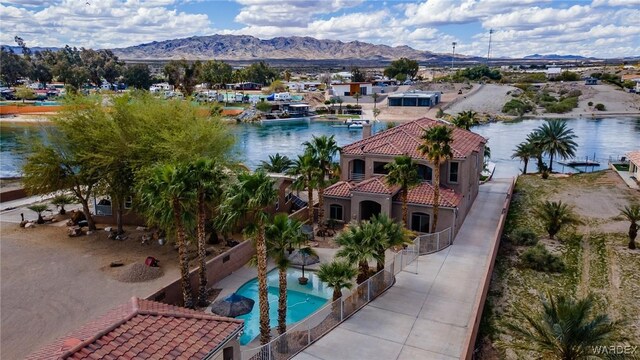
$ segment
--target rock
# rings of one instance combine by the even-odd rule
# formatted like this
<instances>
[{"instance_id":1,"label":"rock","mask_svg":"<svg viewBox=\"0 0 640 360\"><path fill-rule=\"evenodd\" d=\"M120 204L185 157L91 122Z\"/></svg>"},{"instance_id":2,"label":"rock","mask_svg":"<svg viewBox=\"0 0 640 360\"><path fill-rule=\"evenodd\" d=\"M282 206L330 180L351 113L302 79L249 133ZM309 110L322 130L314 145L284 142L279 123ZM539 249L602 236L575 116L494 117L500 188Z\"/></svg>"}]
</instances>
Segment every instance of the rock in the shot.
<instances>
[{"instance_id":1,"label":"rock","mask_svg":"<svg viewBox=\"0 0 640 360\"><path fill-rule=\"evenodd\" d=\"M76 237L82 235L82 231L81 228L77 227L73 227L68 229L68 236L71 237Z\"/></svg>"},{"instance_id":2,"label":"rock","mask_svg":"<svg viewBox=\"0 0 640 360\"><path fill-rule=\"evenodd\" d=\"M36 224L31 222L27 222L29 223L26 223L24 227L27 228L32 228L36 227Z\"/></svg>"},{"instance_id":3,"label":"rock","mask_svg":"<svg viewBox=\"0 0 640 360\"><path fill-rule=\"evenodd\" d=\"M19 225L20 227L24 228L25 226L28 222L26 221L21 221Z\"/></svg>"},{"instance_id":4,"label":"rock","mask_svg":"<svg viewBox=\"0 0 640 360\"><path fill-rule=\"evenodd\" d=\"M111 232L112 231L112 227L106 227L103 229L107 232Z\"/></svg>"},{"instance_id":5,"label":"rock","mask_svg":"<svg viewBox=\"0 0 640 360\"><path fill-rule=\"evenodd\" d=\"M139 231L146 231L147 229L148 228L141 226L136 227L136 230Z\"/></svg>"},{"instance_id":6,"label":"rock","mask_svg":"<svg viewBox=\"0 0 640 360\"><path fill-rule=\"evenodd\" d=\"M122 261L119 260L111 262L109 266L112 267L120 267L124 265L124 263Z\"/></svg>"},{"instance_id":7,"label":"rock","mask_svg":"<svg viewBox=\"0 0 640 360\"><path fill-rule=\"evenodd\" d=\"M115 240L120 240L122 241L127 239L128 237L128 236L121 234L122 235L117 235L115 238Z\"/></svg>"},{"instance_id":8,"label":"rock","mask_svg":"<svg viewBox=\"0 0 640 360\"><path fill-rule=\"evenodd\" d=\"M93 234L93 231L88 231L87 230L86 235L90 235Z\"/></svg>"}]
</instances>

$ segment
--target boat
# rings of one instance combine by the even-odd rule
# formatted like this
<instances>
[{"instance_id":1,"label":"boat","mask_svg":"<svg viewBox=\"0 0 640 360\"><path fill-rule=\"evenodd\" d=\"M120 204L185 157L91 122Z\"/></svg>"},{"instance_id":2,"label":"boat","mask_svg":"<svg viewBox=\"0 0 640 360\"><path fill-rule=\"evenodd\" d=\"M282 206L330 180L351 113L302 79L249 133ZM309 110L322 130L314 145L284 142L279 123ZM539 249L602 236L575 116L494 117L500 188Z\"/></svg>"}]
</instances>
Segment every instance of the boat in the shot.
<instances>
[{"instance_id":1,"label":"boat","mask_svg":"<svg viewBox=\"0 0 640 360\"><path fill-rule=\"evenodd\" d=\"M315 113L309 110L309 105L304 103L288 103L279 105L279 109L270 113L264 114L261 120L261 123L272 123L295 122L305 122L310 121L311 117L315 115Z\"/></svg>"},{"instance_id":2,"label":"boat","mask_svg":"<svg viewBox=\"0 0 640 360\"><path fill-rule=\"evenodd\" d=\"M351 119L347 120L343 123L350 129L362 129L365 124L369 124L370 123L369 120L356 120Z\"/></svg>"}]
</instances>

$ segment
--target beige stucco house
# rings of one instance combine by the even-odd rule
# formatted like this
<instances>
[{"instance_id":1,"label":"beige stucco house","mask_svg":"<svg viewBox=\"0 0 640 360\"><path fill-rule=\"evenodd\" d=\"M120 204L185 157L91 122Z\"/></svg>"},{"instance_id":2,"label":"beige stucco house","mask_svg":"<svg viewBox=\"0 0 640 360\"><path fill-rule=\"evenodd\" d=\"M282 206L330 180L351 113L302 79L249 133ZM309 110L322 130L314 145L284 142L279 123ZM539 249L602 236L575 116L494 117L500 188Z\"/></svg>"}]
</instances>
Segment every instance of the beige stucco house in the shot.
<instances>
[{"instance_id":1,"label":"beige stucco house","mask_svg":"<svg viewBox=\"0 0 640 360\"><path fill-rule=\"evenodd\" d=\"M425 118L403 124L343 147L340 160L342 172L340 181L325 190L324 212L332 219L345 222L365 220L378 213L383 213L400 221L402 214L399 188L390 186L386 182L386 171L384 166L398 156L406 154L411 156L418 165L418 171L423 180L422 184L410 190L408 194L408 227L416 232L429 233L433 211L434 189L432 184L433 166L417 148L422 142L421 137L427 128L442 124L453 127L452 158L441 165L440 206L437 231L451 227L456 234L478 193L480 173L482 172L486 139L479 135L453 126L448 123Z\"/></svg>"},{"instance_id":2,"label":"beige stucco house","mask_svg":"<svg viewBox=\"0 0 640 360\"><path fill-rule=\"evenodd\" d=\"M632 151L626 154L629 160L629 171L632 177L633 177L637 180L636 181L640 182L640 150L635 150L637 151Z\"/></svg>"}]
</instances>

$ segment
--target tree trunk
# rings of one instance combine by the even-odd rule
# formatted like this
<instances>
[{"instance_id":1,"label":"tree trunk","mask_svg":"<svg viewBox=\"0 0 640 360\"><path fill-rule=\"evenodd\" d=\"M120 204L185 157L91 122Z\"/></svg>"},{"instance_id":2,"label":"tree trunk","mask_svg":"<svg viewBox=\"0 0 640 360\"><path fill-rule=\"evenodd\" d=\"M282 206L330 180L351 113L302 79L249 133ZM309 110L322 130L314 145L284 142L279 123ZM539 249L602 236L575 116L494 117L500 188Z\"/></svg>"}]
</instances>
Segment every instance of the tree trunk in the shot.
<instances>
[{"instance_id":1,"label":"tree trunk","mask_svg":"<svg viewBox=\"0 0 640 360\"><path fill-rule=\"evenodd\" d=\"M45 222L42 216L42 213L40 212L38 212L38 217L36 221L37 224L44 224Z\"/></svg>"},{"instance_id":2,"label":"tree trunk","mask_svg":"<svg viewBox=\"0 0 640 360\"><path fill-rule=\"evenodd\" d=\"M342 297L342 292L340 288L338 287L334 287L332 299L334 302Z\"/></svg>"},{"instance_id":3,"label":"tree trunk","mask_svg":"<svg viewBox=\"0 0 640 360\"><path fill-rule=\"evenodd\" d=\"M524 158L523 160L524 164L523 174L526 174L527 172L527 168L529 159L528 158Z\"/></svg>"},{"instance_id":4,"label":"tree trunk","mask_svg":"<svg viewBox=\"0 0 640 360\"><path fill-rule=\"evenodd\" d=\"M80 197L80 199L86 219L88 223L88 228L91 232L96 230L96 226L89 209L88 200L83 197Z\"/></svg>"},{"instance_id":5,"label":"tree trunk","mask_svg":"<svg viewBox=\"0 0 640 360\"><path fill-rule=\"evenodd\" d=\"M553 159L553 152L550 152L550 156L549 169L549 173L552 173Z\"/></svg>"},{"instance_id":6,"label":"tree trunk","mask_svg":"<svg viewBox=\"0 0 640 360\"><path fill-rule=\"evenodd\" d=\"M359 272L356 279L357 284L360 284L367 280L369 273L369 267L367 261L360 261L358 265L359 267Z\"/></svg>"},{"instance_id":7,"label":"tree trunk","mask_svg":"<svg viewBox=\"0 0 640 360\"><path fill-rule=\"evenodd\" d=\"M385 264L385 251L384 249L380 255L379 254L380 260L376 262L376 266L377 272L384 270Z\"/></svg>"},{"instance_id":8,"label":"tree trunk","mask_svg":"<svg viewBox=\"0 0 640 360\"><path fill-rule=\"evenodd\" d=\"M206 248L205 250L206 238L205 224L206 218L205 199L205 195L203 191L199 191L198 194L197 223L197 233L199 269L199 282L198 305L203 307L208 305L207 298L207 285L206 262Z\"/></svg>"},{"instance_id":9,"label":"tree trunk","mask_svg":"<svg viewBox=\"0 0 640 360\"><path fill-rule=\"evenodd\" d=\"M402 200L402 219L403 225L406 229L407 228L408 221L407 223L408 216L408 208L407 204L408 190L406 189L402 189L402 196L401 194Z\"/></svg>"},{"instance_id":10,"label":"tree trunk","mask_svg":"<svg viewBox=\"0 0 640 360\"><path fill-rule=\"evenodd\" d=\"M439 187L440 183L440 164L441 163L437 162L434 167L434 193L433 216L433 220L431 228L431 234L436 232L438 217L439 205L440 191Z\"/></svg>"},{"instance_id":11,"label":"tree trunk","mask_svg":"<svg viewBox=\"0 0 640 360\"><path fill-rule=\"evenodd\" d=\"M311 225L313 225L314 221L313 199L313 188L309 185L308 187L307 185L308 193L308 214Z\"/></svg>"},{"instance_id":12,"label":"tree trunk","mask_svg":"<svg viewBox=\"0 0 640 360\"><path fill-rule=\"evenodd\" d=\"M267 344L270 340L269 311L267 279L267 253L264 235L264 224L260 223L258 226L258 232L256 238L257 276L258 280L259 306L260 339L262 345Z\"/></svg>"},{"instance_id":13,"label":"tree trunk","mask_svg":"<svg viewBox=\"0 0 640 360\"><path fill-rule=\"evenodd\" d=\"M324 187L319 187L318 190L318 199L319 207L318 214L319 212L318 220L318 224L320 228L320 229L324 229L324 224L325 226L324 219L324 191Z\"/></svg>"},{"instance_id":14,"label":"tree trunk","mask_svg":"<svg viewBox=\"0 0 640 360\"><path fill-rule=\"evenodd\" d=\"M632 222L630 226L628 234L629 238L629 242L628 247L630 249L636 249L635 239L637 235L639 226Z\"/></svg>"},{"instance_id":15,"label":"tree trunk","mask_svg":"<svg viewBox=\"0 0 640 360\"><path fill-rule=\"evenodd\" d=\"M180 271L184 305L187 308L194 308L191 284L189 274L189 264L187 256L186 241L186 236L184 226L182 222L182 215L178 199L173 199L173 205L174 221L176 228L176 233L178 249Z\"/></svg>"},{"instance_id":16,"label":"tree trunk","mask_svg":"<svg viewBox=\"0 0 640 360\"><path fill-rule=\"evenodd\" d=\"M123 225L123 221L122 217L124 209L124 202L120 199L118 199L117 202L116 216L117 228L117 233L119 234L123 234L124 232Z\"/></svg>"},{"instance_id":17,"label":"tree trunk","mask_svg":"<svg viewBox=\"0 0 640 360\"><path fill-rule=\"evenodd\" d=\"M64 208L64 204L60 206L59 215L65 215L66 213L66 209Z\"/></svg>"},{"instance_id":18,"label":"tree trunk","mask_svg":"<svg viewBox=\"0 0 640 360\"><path fill-rule=\"evenodd\" d=\"M283 334L286 330L286 322L287 300L287 267L283 268L279 268L279 289L278 312L278 328L279 334Z\"/></svg>"}]
</instances>

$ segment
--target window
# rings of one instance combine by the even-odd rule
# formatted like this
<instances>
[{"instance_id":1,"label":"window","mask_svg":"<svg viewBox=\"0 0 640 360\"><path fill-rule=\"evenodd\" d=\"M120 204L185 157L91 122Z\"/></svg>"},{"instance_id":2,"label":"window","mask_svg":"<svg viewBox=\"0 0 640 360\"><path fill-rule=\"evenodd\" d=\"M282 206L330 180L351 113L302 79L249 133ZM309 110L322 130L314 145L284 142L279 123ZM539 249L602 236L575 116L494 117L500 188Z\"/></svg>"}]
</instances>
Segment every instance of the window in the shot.
<instances>
[{"instance_id":1,"label":"window","mask_svg":"<svg viewBox=\"0 0 640 360\"><path fill-rule=\"evenodd\" d=\"M343 206L337 204L334 204L330 205L330 214L329 218L335 220L343 220Z\"/></svg>"},{"instance_id":2,"label":"window","mask_svg":"<svg viewBox=\"0 0 640 360\"><path fill-rule=\"evenodd\" d=\"M228 347L223 349L223 360L234 360L234 350L232 346Z\"/></svg>"},{"instance_id":3,"label":"window","mask_svg":"<svg viewBox=\"0 0 640 360\"><path fill-rule=\"evenodd\" d=\"M411 218L411 230L416 232L425 233L429 232L429 225L430 218L428 214L416 212L417 213L412 213Z\"/></svg>"},{"instance_id":4,"label":"window","mask_svg":"<svg viewBox=\"0 0 640 360\"><path fill-rule=\"evenodd\" d=\"M418 167L418 174L420 178L424 181L431 182L432 180L432 169L428 166L419 164Z\"/></svg>"},{"instance_id":5,"label":"window","mask_svg":"<svg viewBox=\"0 0 640 360\"><path fill-rule=\"evenodd\" d=\"M130 196L125 199L124 206L125 209L131 209L132 207L133 200L131 196Z\"/></svg>"},{"instance_id":6,"label":"window","mask_svg":"<svg viewBox=\"0 0 640 360\"><path fill-rule=\"evenodd\" d=\"M457 183L458 181L459 163L457 162L450 162L449 165L449 182L452 183Z\"/></svg>"},{"instance_id":7,"label":"window","mask_svg":"<svg viewBox=\"0 0 640 360\"><path fill-rule=\"evenodd\" d=\"M388 174L388 170L386 169L385 168L386 162L374 162L373 167L374 167L373 172L375 174Z\"/></svg>"}]
</instances>

